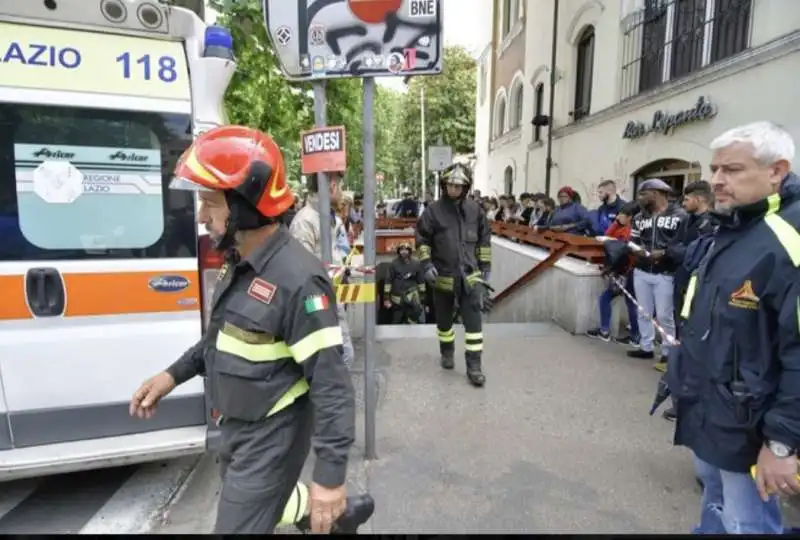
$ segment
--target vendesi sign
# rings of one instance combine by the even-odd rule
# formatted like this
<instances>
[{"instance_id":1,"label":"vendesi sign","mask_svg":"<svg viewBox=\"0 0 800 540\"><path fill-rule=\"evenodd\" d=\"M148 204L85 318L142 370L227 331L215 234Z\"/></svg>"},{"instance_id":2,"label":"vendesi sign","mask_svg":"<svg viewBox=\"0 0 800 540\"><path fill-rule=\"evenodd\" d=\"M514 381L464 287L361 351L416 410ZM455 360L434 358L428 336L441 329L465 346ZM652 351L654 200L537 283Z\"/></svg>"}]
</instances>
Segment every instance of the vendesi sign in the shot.
<instances>
[{"instance_id":1,"label":"vendesi sign","mask_svg":"<svg viewBox=\"0 0 800 540\"><path fill-rule=\"evenodd\" d=\"M344 126L328 126L301 132L301 164L302 174L306 175L324 172L338 172L346 170L346 135Z\"/></svg>"},{"instance_id":2,"label":"vendesi sign","mask_svg":"<svg viewBox=\"0 0 800 540\"><path fill-rule=\"evenodd\" d=\"M650 124L637 121L629 121L625 127L622 138L631 140L641 138L653 133L664 135L672 135L676 129L689 124L712 119L717 115L717 108L706 96L699 96L694 108L674 113L670 113L663 110L656 111Z\"/></svg>"}]
</instances>

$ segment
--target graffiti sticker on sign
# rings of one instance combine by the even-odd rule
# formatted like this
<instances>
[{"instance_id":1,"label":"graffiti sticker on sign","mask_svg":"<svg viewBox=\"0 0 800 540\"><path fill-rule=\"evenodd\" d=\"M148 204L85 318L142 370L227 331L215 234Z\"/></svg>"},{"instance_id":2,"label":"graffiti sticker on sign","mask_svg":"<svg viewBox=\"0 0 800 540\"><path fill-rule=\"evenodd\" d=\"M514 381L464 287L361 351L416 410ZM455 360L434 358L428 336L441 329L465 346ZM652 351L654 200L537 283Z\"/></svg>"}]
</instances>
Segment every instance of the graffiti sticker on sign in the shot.
<instances>
[{"instance_id":1,"label":"graffiti sticker on sign","mask_svg":"<svg viewBox=\"0 0 800 540\"><path fill-rule=\"evenodd\" d=\"M344 171L346 167L346 145L345 128L341 126L330 126L306 131L301 133L301 162L303 174L313 174L323 172L335 172Z\"/></svg>"}]
</instances>

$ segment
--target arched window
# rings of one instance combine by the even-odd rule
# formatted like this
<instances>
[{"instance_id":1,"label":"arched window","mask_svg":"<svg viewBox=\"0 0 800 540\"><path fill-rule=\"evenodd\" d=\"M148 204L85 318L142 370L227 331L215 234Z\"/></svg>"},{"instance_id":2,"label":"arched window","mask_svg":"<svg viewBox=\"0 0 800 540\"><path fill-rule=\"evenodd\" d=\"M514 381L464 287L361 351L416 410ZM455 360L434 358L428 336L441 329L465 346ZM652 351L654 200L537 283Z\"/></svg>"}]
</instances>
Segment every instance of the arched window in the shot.
<instances>
[{"instance_id":1,"label":"arched window","mask_svg":"<svg viewBox=\"0 0 800 540\"><path fill-rule=\"evenodd\" d=\"M509 121L509 129L512 130L519 128L522 122L524 90L524 86L520 80L513 88L511 95L511 113Z\"/></svg>"},{"instance_id":2,"label":"arched window","mask_svg":"<svg viewBox=\"0 0 800 540\"><path fill-rule=\"evenodd\" d=\"M507 166L504 172L504 187L506 195L512 195L514 186L514 175L513 170L511 166Z\"/></svg>"},{"instance_id":3,"label":"arched window","mask_svg":"<svg viewBox=\"0 0 800 540\"><path fill-rule=\"evenodd\" d=\"M544 83L541 82L536 85L534 95L534 116L540 116L544 114ZM541 141L541 126L534 126L534 141L537 142Z\"/></svg>"},{"instance_id":4,"label":"arched window","mask_svg":"<svg viewBox=\"0 0 800 540\"><path fill-rule=\"evenodd\" d=\"M593 68L595 36L595 31L593 26L587 26L582 32L577 42L577 50L575 100L573 114L574 120L578 120L590 114L591 106L591 97L593 78Z\"/></svg>"},{"instance_id":5,"label":"arched window","mask_svg":"<svg viewBox=\"0 0 800 540\"><path fill-rule=\"evenodd\" d=\"M495 137L501 137L506 131L506 100L505 96L501 96L496 100L495 113Z\"/></svg>"}]
</instances>

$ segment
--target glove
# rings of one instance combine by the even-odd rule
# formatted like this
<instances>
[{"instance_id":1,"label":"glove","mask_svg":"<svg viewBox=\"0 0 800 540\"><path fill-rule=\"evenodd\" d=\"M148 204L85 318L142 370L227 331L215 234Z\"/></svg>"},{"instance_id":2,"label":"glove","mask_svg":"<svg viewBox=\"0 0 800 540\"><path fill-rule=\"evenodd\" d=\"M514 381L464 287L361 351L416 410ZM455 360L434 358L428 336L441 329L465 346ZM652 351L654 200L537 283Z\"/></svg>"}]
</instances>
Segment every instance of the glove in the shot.
<instances>
[{"instance_id":1,"label":"glove","mask_svg":"<svg viewBox=\"0 0 800 540\"><path fill-rule=\"evenodd\" d=\"M438 276L438 272L435 267L432 263L428 263L425 268L424 273L424 278L426 282L432 285L435 281Z\"/></svg>"},{"instance_id":2,"label":"glove","mask_svg":"<svg viewBox=\"0 0 800 540\"><path fill-rule=\"evenodd\" d=\"M486 313L490 311L492 307L492 303L490 293L495 290L489 285L488 280L483 278L474 285L473 298L473 307L477 310Z\"/></svg>"}]
</instances>

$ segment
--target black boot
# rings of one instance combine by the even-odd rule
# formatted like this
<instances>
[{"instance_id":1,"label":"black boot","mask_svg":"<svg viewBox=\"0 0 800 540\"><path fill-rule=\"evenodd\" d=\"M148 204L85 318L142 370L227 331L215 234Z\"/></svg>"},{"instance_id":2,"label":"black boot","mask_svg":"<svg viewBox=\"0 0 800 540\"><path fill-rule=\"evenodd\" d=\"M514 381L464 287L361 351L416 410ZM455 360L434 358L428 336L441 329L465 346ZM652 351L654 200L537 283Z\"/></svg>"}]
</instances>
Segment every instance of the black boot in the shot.
<instances>
[{"instance_id":1,"label":"black boot","mask_svg":"<svg viewBox=\"0 0 800 540\"><path fill-rule=\"evenodd\" d=\"M441 353L440 361L440 365L443 369L450 370L454 369L454 349L448 348L440 347L440 355Z\"/></svg>"},{"instance_id":2,"label":"black boot","mask_svg":"<svg viewBox=\"0 0 800 540\"><path fill-rule=\"evenodd\" d=\"M467 366L467 378L472 385L476 387L481 387L485 384L486 380L485 376L482 372L480 359L470 359L468 358L466 362Z\"/></svg>"},{"instance_id":3,"label":"black boot","mask_svg":"<svg viewBox=\"0 0 800 540\"><path fill-rule=\"evenodd\" d=\"M333 523L330 534L335 535L344 535L357 534L358 527L365 523L371 517L374 512L374 501L370 494L364 494L358 496L348 497L346 508L343 514ZM295 526L302 532L307 534L311 529L309 516L304 516Z\"/></svg>"}]
</instances>

